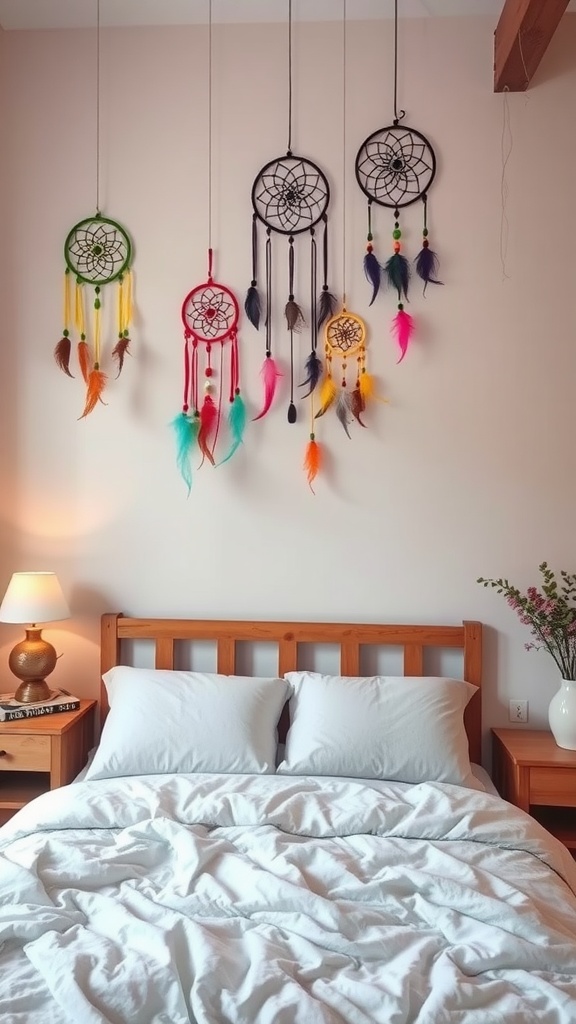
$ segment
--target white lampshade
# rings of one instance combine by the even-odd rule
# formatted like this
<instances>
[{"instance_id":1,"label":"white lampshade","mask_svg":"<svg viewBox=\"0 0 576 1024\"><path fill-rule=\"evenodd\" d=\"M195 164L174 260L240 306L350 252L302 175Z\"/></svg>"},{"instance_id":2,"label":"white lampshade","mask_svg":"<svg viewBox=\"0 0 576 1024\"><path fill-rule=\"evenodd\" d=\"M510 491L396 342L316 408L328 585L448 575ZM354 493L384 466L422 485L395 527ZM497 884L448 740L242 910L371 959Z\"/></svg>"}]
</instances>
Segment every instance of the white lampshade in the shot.
<instances>
[{"instance_id":1,"label":"white lampshade","mask_svg":"<svg viewBox=\"0 0 576 1024\"><path fill-rule=\"evenodd\" d=\"M56 574L52 572L14 572L0 607L0 621L14 623L26 623L35 624L66 619L70 617L69 609Z\"/></svg>"}]
</instances>

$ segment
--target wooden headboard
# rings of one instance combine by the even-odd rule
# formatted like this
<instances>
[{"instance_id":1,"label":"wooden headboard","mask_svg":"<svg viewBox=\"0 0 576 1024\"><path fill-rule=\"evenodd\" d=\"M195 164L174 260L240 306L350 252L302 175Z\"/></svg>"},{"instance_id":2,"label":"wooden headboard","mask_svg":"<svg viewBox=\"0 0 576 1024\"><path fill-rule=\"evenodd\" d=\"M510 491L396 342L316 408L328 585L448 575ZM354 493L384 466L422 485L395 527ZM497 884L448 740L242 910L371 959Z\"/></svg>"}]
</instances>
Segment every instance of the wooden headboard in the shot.
<instances>
[{"instance_id":1,"label":"wooden headboard","mask_svg":"<svg viewBox=\"0 0 576 1024\"><path fill-rule=\"evenodd\" d=\"M335 645L340 650L340 674L345 675L361 675L361 649L366 646L403 648L403 674L407 676L424 675L424 653L426 648L447 649L461 649L463 656L463 678L480 687L482 671L482 623L468 620L457 626L393 625L337 623L201 620L195 619L131 618L118 613L106 613L101 618L101 674L117 664L129 664L122 641L148 640L154 643L155 651L154 664L157 669L173 669L176 642L213 641L216 647L216 664L212 670L227 675L237 673L237 646L243 642L274 644L277 649L277 672L280 677L286 672L303 667L299 659L299 644ZM481 763L481 692L480 688L467 705L465 713L465 725L469 741L470 757L473 762ZM106 688L101 684L101 716L103 721L108 710ZM284 739L287 726L286 712L279 726L280 740Z\"/></svg>"}]
</instances>

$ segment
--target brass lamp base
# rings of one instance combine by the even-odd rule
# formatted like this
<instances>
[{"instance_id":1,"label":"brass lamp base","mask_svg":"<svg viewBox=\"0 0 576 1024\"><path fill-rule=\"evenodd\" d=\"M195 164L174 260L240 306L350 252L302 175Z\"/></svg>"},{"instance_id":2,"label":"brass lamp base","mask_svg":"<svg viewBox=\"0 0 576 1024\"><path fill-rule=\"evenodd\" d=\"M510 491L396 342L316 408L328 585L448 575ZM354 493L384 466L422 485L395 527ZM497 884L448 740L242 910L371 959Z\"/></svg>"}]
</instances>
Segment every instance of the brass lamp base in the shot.
<instances>
[{"instance_id":1,"label":"brass lamp base","mask_svg":"<svg viewBox=\"0 0 576 1024\"><path fill-rule=\"evenodd\" d=\"M50 689L44 678L56 668L57 654L53 645L43 639L40 628L33 627L26 629L26 638L16 645L12 650L9 656L9 666L13 674L21 681L15 694L15 699L23 703L31 703L50 699L51 693Z\"/></svg>"}]
</instances>

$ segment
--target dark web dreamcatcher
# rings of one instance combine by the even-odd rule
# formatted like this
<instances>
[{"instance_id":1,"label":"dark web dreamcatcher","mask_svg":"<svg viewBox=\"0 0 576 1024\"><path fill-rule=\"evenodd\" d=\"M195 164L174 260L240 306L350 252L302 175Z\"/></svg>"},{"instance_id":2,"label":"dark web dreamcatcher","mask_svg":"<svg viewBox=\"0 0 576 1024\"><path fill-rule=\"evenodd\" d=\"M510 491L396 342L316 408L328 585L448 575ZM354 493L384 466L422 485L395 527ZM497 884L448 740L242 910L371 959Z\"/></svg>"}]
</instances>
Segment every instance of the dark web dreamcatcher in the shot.
<instances>
[{"instance_id":1,"label":"dark web dreamcatcher","mask_svg":"<svg viewBox=\"0 0 576 1024\"><path fill-rule=\"evenodd\" d=\"M72 340L76 340L78 365L86 387L84 408L80 418L86 417L102 399L102 394L107 382L107 375L103 369L102 322L103 289L113 284L116 290L116 308L117 338L111 353L117 378L121 373L130 343L129 331L132 318L132 274L131 267L133 248L129 235L121 224L102 215L100 206L100 0L96 0L96 213L75 224L67 235L64 246L64 259L65 263L62 337L55 347L54 354L57 364L67 376L73 377L70 367L72 352ZM85 291L92 290L92 318L87 317Z\"/></svg>"},{"instance_id":2,"label":"dark web dreamcatcher","mask_svg":"<svg viewBox=\"0 0 576 1024\"><path fill-rule=\"evenodd\" d=\"M265 358L262 368L264 398L261 410L255 419L260 419L268 412L273 402L280 373L273 349L273 306L272 285L273 233L285 236L288 244L288 282L284 314L290 337L290 395L287 416L289 422L294 423L298 417L295 402L295 335L305 327L306 319L295 293L295 242L298 235L308 234L310 241L310 326L311 346L304 373L305 379L299 386L309 390L301 397L306 397L314 391L320 379L322 364L317 352L319 327L334 313L335 301L328 284L328 208L330 200L330 189L326 176L315 163L292 152L291 140L292 88L292 0L288 0L288 148L286 154L267 163L259 172L252 186L252 280L245 299L245 313L257 330L264 313L265 341ZM258 277L259 223L265 227L265 289L263 302L260 294ZM318 268L318 249L316 230L319 225L322 231L322 288L319 296L317 290Z\"/></svg>"},{"instance_id":3,"label":"dark web dreamcatcher","mask_svg":"<svg viewBox=\"0 0 576 1024\"><path fill-rule=\"evenodd\" d=\"M414 329L413 317L405 310L411 276L411 264L402 252L400 210L420 200L423 205L423 220L421 249L414 261L414 269L424 283L424 294L428 284L443 284L438 279L438 256L429 246L428 215L428 192L436 174L436 157L433 149L426 137L414 129L400 124L406 112L397 108L398 0L395 0L394 33L394 119L392 124L375 132L366 139L357 153L355 168L358 184L368 200L368 228L364 270L372 288L371 305L378 294L382 284L391 287L397 294L397 313L393 320L393 328L400 350L399 362L404 358ZM374 203L394 210L394 218L392 254L383 266L373 250L372 207Z\"/></svg>"},{"instance_id":4,"label":"dark web dreamcatcher","mask_svg":"<svg viewBox=\"0 0 576 1024\"><path fill-rule=\"evenodd\" d=\"M183 378L183 395L181 411L172 422L177 448L177 465L190 494L192 483L192 457L197 452L200 456L200 466L206 462L214 466L227 462L242 444L246 421L246 411L240 388L240 368L238 339L239 307L237 299L229 288L213 279L212 218L212 0L209 0L208 97L209 119L208 166L208 276L206 281L194 287L185 298L180 312L184 331ZM216 462L216 447L219 439L225 396L228 402L227 429L228 441L226 453Z\"/></svg>"}]
</instances>

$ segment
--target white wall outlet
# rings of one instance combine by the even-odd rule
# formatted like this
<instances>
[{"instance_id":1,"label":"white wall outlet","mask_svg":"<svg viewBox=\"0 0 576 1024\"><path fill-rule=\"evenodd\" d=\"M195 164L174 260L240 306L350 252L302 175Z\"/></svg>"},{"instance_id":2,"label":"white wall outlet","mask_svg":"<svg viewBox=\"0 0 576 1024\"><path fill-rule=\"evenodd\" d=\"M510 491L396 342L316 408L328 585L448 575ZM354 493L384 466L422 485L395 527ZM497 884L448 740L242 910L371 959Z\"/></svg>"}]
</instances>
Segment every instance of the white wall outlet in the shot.
<instances>
[{"instance_id":1,"label":"white wall outlet","mask_svg":"<svg viewBox=\"0 0 576 1024\"><path fill-rule=\"evenodd\" d=\"M512 722L528 722L528 700L509 700L509 720Z\"/></svg>"}]
</instances>

